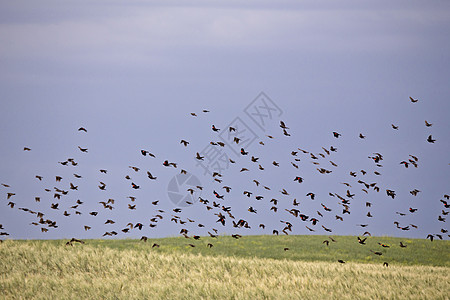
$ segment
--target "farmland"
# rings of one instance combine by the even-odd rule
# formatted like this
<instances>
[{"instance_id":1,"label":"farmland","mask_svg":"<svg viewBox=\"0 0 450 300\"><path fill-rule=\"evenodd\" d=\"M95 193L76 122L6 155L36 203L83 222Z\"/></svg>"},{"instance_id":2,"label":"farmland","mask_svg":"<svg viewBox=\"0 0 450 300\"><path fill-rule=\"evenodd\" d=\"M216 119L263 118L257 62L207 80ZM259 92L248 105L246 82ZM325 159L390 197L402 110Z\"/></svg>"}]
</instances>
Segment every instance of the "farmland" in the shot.
<instances>
[{"instance_id":1,"label":"farmland","mask_svg":"<svg viewBox=\"0 0 450 300\"><path fill-rule=\"evenodd\" d=\"M384 298L413 299L448 299L450 245L448 241L435 241L386 237L369 237L364 246L358 243L356 237L346 236L333 236L334 243L328 236L245 236L239 239L220 235L218 238L202 237L198 240L180 238L150 239L146 242L135 240L86 240L84 244L76 243L72 246L65 246L66 240L40 240L18 241L7 240L0 244L0 286L3 298L68 299L146 299L327 299ZM383 253L375 256L370 250ZM407 248L399 247L400 240ZM322 242L329 239L329 247ZM382 265L388 261L388 268ZM382 247L379 242L390 247Z\"/></svg>"}]
</instances>

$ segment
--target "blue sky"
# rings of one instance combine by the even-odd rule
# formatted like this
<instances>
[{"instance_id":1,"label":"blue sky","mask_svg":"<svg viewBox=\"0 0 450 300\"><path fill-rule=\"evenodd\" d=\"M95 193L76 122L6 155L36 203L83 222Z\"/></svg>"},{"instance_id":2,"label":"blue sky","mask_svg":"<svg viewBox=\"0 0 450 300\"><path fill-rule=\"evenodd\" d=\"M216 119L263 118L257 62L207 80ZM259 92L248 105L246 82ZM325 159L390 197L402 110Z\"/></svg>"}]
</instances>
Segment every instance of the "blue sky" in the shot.
<instances>
[{"instance_id":1,"label":"blue sky","mask_svg":"<svg viewBox=\"0 0 450 300\"><path fill-rule=\"evenodd\" d=\"M293 223L293 234L327 234L320 225L333 229L332 234L361 234L366 230L375 235L389 235L424 238L447 228L446 223L438 221L444 207L440 201L449 191L449 129L450 4L441 0L430 3L410 1L368 3L359 1L301 1L253 1L241 2L193 1L189 5L180 1L128 2L78 1L5 2L0 3L0 156L0 182L11 186L1 186L0 221L10 238L99 238L106 232L117 231L119 238L147 236L156 237L177 235L181 228L189 228L189 234L205 235L214 227L222 234L271 234L273 229L281 231L284 220ZM220 149L236 162L223 172L222 183L214 182L197 164L194 156L212 141L220 141L220 135L236 117L247 125L257 139L247 148L248 156L236 155L228 145ZM252 229L233 228L229 216L225 227L216 222L220 207L207 211L204 204L197 202L178 213L171 211L178 207L168 198L168 183L184 168L197 178L204 188L200 197L231 207L235 220L246 219ZM278 106L279 112L268 119L263 131L244 111L262 92ZM17 208L27 208L45 213L44 219L57 220L58 227L41 234L41 226L29 225L40 219ZM329 196L330 192L345 196L347 189L356 194L350 202L350 215L344 214L338 198ZM294 217L284 210L294 208L321 221L316 226ZM295 158L290 154L299 147L318 156L320 165L314 165L309 154L298 153L298 170L291 165ZM80 186L58 200L53 198L54 187L68 191L70 182ZM378 184L380 191L363 192L358 180ZM410 154L418 157L418 168L406 168L399 163L410 158ZM130 222L146 225L141 231L134 229L127 234L120 232ZM148 226L159 208L165 217L153 229ZM383 155L382 167L376 167L370 157L375 151ZM173 214L196 221L181 225L170 220ZM99 202L115 199L114 210L104 210ZM79 164L75 167L58 164L72 157ZM164 160L179 163L178 169L162 166ZM272 197L279 200L277 213L270 210ZM290 137L283 135L279 120L285 121ZM264 171L250 161L251 156L259 157ZM408 232L397 229L393 221L412 228ZM338 148L337 152L321 157L330 146ZM150 151L156 158L140 155L141 148ZM395 200L387 196L385 189L396 190ZM224 200L215 199L213 189L225 195ZM146 170L159 178L153 182L146 177ZM437 140L433 145L425 141L430 133ZM76 209L69 208L79 199L85 203ZM133 190L126 174L141 188ZM317 167L334 171L329 174L319 174ZM100 180L108 185L104 192L98 189ZM49 208L55 202L61 202L59 211ZM188 148L180 145L181 138L190 141ZM305 179L301 184L292 181L297 175ZM415 197L408 192L416 188L422 191ZM254 193L250 199L243 195L244 189ZM305 196L308 192L316 193L315 201ZM217 134L210 129L213 124L222 130ZM78 146L89 148L88 154L79 151ZM233 188L229 194L224 191L223 184ZM257 215L247 211L250 206L258 210ZM62 182L55 183L55 175L63 176ZM116 220L114 225L103 224L108 219ZM356 178L349 175L349 171L359 171ZM333 137L332 131L341 132L340 138ZM279 193L283 187L289 192L289 196ZM87 133L76 131L82 126L88 129ZM82 175L82 179L74 179L73 172ZM263 200L255 200L254 195L264 195ZM301 204L296 207L291 204L294 198ZM335 220L335 215L344 216L344 221ZM136 210L129 210L127 205L136 204ZM333 210L326 213L320 203ZM9 200L15 203L14 209L7 206ZM419 209L414 213L407 212L410 207ZM88 215L92 211L100 212L96 217ZM266 225L265 231L257 226L262 222ZM7 201L8 191L16 194ZM43 175L43 181L36 180L35 175ZM92 230L84 231L84 225L92 226ZM410 96L420 101L411 104ZM434 125L426 128L425 119ZM280 163L279 168L272 165L274 160ZM140 167L139 173L128 166ZM365 207L366 202L373 203L370 209ZM62 216L65 209L72 215ZM127 196L138 198L133 203ZM369 210L374 218L365 216ZM239 172L244 166L249 172ZM357 224L369 224L363 229Z\"/></svg>"}]
</instances>

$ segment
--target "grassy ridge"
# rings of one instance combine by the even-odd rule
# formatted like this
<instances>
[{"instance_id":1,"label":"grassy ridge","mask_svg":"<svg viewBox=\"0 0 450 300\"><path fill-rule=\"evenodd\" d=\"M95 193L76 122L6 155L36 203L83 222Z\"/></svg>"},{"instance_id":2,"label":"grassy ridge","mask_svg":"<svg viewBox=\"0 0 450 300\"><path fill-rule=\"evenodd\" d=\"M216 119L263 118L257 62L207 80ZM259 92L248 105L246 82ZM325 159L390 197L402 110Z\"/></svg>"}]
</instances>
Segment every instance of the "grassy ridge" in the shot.
<instances>
[{"instance_id":1,"label":"grassy ridge","mask_svg":"<svg viewBox=\"0 0 450 300\"><path fill-rule=\"evenodd\" d=\"M327 247L321 243L327 237L315 236L246 236L238 240L229 237L203 238L197 241L181 238L150 240L146 243L135 240L87 240L84 245L65 246L65 241L6 241L0 244L0 298L71 299L287 299L378 299L387 298L410 299L448 299L449 265L449 242L400 239L409 247L400 249L397 238L369 238L365 246L355 243L356 237L333 237L338 241ZM379 241L392 246L380 257L366 258L369 249L380 250ZM381 266L383 261L389 261L389 268ZM347 264L338 264L337 259L347 260ZM160 248L150 248L154 242L160 244ZM205 246L211 241L215 246L210 249ZM196 244L193 249L186 243ZM283 247L290 247L289 251L284 251Z\"/></svg>"}]
</instances>

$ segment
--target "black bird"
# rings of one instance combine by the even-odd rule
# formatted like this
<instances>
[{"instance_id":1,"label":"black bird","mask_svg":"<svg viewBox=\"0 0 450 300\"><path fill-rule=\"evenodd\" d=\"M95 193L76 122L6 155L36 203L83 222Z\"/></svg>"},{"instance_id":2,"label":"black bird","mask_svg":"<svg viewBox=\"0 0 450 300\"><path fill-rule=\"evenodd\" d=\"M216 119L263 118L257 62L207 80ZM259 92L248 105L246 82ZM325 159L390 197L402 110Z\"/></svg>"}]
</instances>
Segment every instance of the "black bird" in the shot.
<instances>
[{"instance_id":1,"label":"black bird","mask_svg":"<svg viewBox=\"0 0 450 300\"><path fill-rule=\"evenodd\" d=\"M289 129L282 120L281 122L280 120L280 127L283 129Z\"/></svg>"},{"instance_id":2,"label":"black bird","mask_svg":"<svg viewBox=\"0 0 450 300\"><path fill-rule=\"evenodd\" d=\"M364 245L365 245L365 242L367 238L361 239L359 236L358 238L358 243Z\"/></svg>"},{"instance_id":3,"label":"black bird","mask_svg":"<svg viewBox=\"0 0 450 300\"><path fill-rule=\"evenodd\" d=\"M79 150L83 152L88 152L88 149L86 148L82 148L79 146L78 145Z\"/></svg>"},{"instance_id":4,"label":"black bird","mask_svg":"<svg viewBox=\"0 0 450 300\"><path fill-rule=\"evenodd\" d=\"M149 171L147 171L147 175L149 179L154 180L158 179L156 178L158 177L154 177Z\"/></svg>"},{"instance_id":5,"label":"black bird","mask_svg":"<svg viewBox=\"0 0 450 300\"><path fill-rule=\"evenodd\" d=\"M308 196L312 199L310 200L314 200L315 196L315 194L311 192L309 192L309 193L305 195Z\"/></svg>"},{"instance_id":6,"label":"black bird","mask_svg":"<svg viewBox=\"0 0 450 300\"><path fill-rule=\"evenodd\" d=\"M302 183L303 182L303 178L299 176L298 176L294 178L294 181L298 181L298 183Z\"/></svg>"}]
</instances>

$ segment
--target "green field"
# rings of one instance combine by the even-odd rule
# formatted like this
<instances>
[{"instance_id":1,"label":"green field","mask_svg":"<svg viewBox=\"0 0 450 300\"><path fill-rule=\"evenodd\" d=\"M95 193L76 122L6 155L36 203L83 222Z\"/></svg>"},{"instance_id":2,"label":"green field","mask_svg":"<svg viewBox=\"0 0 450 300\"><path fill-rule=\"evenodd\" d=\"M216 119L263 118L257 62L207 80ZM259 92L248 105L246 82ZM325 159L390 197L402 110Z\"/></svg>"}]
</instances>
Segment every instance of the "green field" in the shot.
<instances>
[{"instance_id":1,"label":"green field","mask_svg":"<svg viewBox=\"0 0 450 300\"><path fill-rule=\"evenodd\" d=\"M64 245L68 240L26 241L5 241L0 244L0 297L4 299L23 298L46 299L359 299L449 299L448 287L450 266L450 242L386 237L369 237L364 245L358 244L356 237L332 236L337 242L331 242L327 236L247 236L237 239L227 236L216 238L202 237L198 240L180 238L150 239L146 242L135 240L86 240L84 244L75 243L73 247ZM381 256L373 254L370 250L382 252ZM407 247L402 249L399 245L401 240ZM323 240L329 240L329 246L323 244ZM345 260L345 264L339 263L338 259ZM161 246L152 248L154 242ZM377 243L389 245L388 249ZM208 243L214 244L212 248L207 247ZM384 261L388 263L388 267L383 266Z\"/></svg>"}]
</instances>

